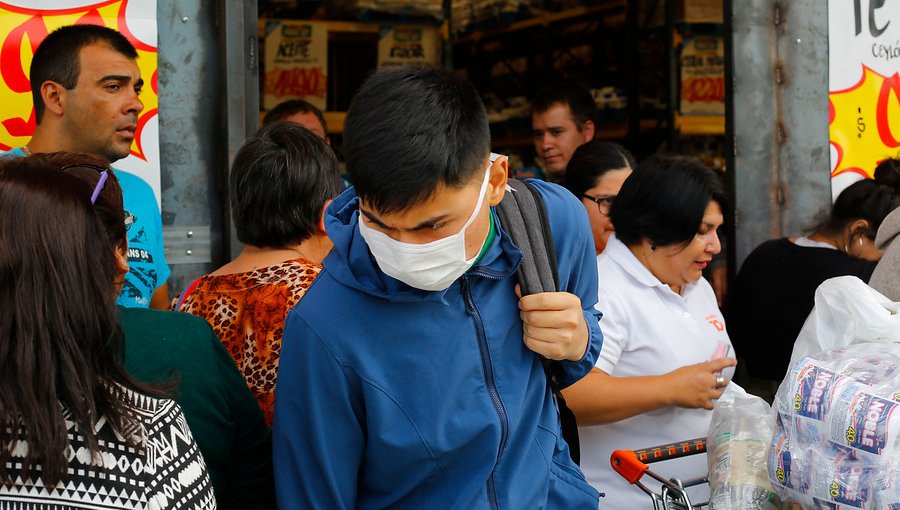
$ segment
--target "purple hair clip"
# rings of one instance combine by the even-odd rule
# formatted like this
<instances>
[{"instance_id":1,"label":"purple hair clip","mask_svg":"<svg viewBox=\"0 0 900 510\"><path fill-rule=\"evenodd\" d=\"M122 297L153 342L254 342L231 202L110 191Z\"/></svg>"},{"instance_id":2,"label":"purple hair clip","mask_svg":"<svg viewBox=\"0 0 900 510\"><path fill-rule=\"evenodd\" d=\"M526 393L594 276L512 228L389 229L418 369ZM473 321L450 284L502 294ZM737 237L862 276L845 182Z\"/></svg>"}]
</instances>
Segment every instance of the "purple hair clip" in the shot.
<instances>
[{"instance_id":1,"label":"purple hair clip","mask_svg":"<svg viewBox=\"0 0 900 510\"><path fill-rule=\"evenodd\" d=\"M100 173L100 177L92 193L90 201L92 205L96 203L96 201L104 186L108 178L108 171L109 170L105 169Z\"/></svg>"},{"instance_id":2,"label":"purple hair clip","mask_svg":"<svg viewBox=\"0 0 900 510\"><path fill-rule=\"evenodd\" d=\"M75 163L63 166L60 170L66 172L64 171L74 168L84 168L91 169L99 173L99 178L91 195L90 200L91 204L94 205L105 185L108 179L110 168L87 163Z\"/></svg>"}]
</instances>

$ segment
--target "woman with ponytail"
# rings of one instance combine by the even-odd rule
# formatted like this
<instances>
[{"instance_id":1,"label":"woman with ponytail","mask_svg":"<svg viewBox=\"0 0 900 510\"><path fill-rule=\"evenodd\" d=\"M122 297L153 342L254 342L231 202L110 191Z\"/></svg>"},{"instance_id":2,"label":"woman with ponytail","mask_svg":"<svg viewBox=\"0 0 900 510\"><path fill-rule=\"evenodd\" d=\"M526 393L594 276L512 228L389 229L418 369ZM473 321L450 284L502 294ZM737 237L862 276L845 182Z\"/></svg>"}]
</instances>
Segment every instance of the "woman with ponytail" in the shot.
<instances>
[{"instance_id":1,"label":"woman with ponytail","mask_svg":"<svg viewBox=\"0 0 900 510\"><path fill-rule=\"evenodd\" d=\"M749 389L770 400L787 370L794 342L814 303L815 291L822 282L833 277L851 275L868 282L882 254L875 242L876 234L886 216L900 205L900 163L889 159L877 166L873 179L866 179L853 184L840 193L827 218L813 229L810 235L769 240L758 247L744 261L736 280L729 324L736 351L742 357L750 379L742 382Z\"/></svg>"}]
</instances>

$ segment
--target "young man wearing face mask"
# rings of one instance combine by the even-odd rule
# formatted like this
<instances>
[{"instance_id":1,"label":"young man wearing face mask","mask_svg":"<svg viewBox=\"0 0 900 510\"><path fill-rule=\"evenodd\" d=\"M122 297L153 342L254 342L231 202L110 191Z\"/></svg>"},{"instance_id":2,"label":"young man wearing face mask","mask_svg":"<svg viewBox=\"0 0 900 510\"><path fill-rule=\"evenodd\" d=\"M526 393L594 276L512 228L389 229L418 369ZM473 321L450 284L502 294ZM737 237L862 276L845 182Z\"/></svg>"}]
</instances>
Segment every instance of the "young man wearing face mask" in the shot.
<instances>
[{"instance_id":1,"label":"young man wearing face mask","mask_svg":"<svg viewBox=\"0 0 900 510\"><path fill-rule=\"evenodd\" d=\"M522 254L505 233L493 208L506 194L507 158L490 154L487 116L472 85L443 70L412 67L378 71L365 82L351 106L345 125L346 167L356 187L340 195L326 211L325 224L334 246L318 278L286 321L276 392L274 450L279 508L546 508L597 509L598 493L585 482L561 437L558 414L539 357L561 360L561 386L572 384L591 370L603 340L598 324L596 263L592 237L584 207L560 186L534 181L545 203L556 246L561 292L519 296L515 276Z\"/></svg>"}]
</instances>

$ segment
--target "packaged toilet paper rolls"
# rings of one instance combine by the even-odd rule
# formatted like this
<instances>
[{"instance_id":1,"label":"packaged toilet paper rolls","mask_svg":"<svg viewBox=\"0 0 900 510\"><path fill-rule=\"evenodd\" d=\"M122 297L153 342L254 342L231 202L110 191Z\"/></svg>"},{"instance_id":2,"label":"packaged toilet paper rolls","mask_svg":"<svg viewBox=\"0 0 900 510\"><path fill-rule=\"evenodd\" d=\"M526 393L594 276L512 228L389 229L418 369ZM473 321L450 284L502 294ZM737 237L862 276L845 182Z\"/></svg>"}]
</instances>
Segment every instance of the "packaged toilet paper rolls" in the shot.
<instances>
[{"instance_id":1,"label":"packaged toilet paper rolls","mask_svg":"<svg viewBox=\"0 0 900 510\"><path fill-rule=\"evenodd\" d=\"M900 510L900 447L897 443L900 429L900 344L855 344L801 359L791 367L775 398L775 433L768 455L768 474L774 488L784 502L798 502L805 509L855 509Z\"/></svg>"},{"instance_id":2,"label":"packaged toilet paper rolls","mask_svg":"<svg viewBox=\"0 0 900 510\"><path fill-rule=\"evenodd\" d=\"M845 444L850 447L874 455L881 455L885 452L893 452L896 439L900 430L900 419L896 410L899 405L895 402L884 399L863 391L845 395L836 404L830 420L831 430L831 439L836 442ZM835 441L835 437L840 437L841 441Z\"/></svg>"},{"instance_id":3,"label":"packaged toilet paper rolls","mask_svg":"<svg viewBox=\"0 0 900 510\"><path fill-rule=\"evenodd\" d=\"M874 388L861 383L853 377L824 368L821 361L808 358L791 371L788 387L792 396L793 410L797 420L792 431L805 439L819 435L839 445L847 446L872 455L882 455L886 451L893 453L896 439L900 433L900 413L897 402L873 394ZM847 373L847 363L837 363L837 369Z\"/></svg>"},{"instance_id":4,"label":"packaged toilet paper rolls","mask_svg":"<svg viewBox=\"0 0 900 510\"><path fill-rule=\"evenodd\" d=\"M790 373L790 385L793 404L793 410L797 415L817 420L823 421L834 403L834 398L843 385L849 382L848 378L818 365L815 360L807 358Z\"/></svg>"},{"instance_id":5,"label":"packaged toilet paper rolls","mask_svg":"<svg viewBox=\"0 0 900 510\"><path fill-rule=\"evenodd\" d=\"M793 459L790 444L790 436L782 429L778 429L775 433L769 453L768 470L771 483L787 488L792 488L799 487L802 483L794 476L793 469Z\"/></svg>"},{"instance_id":6,"label":"packaged toilet paper rolls","mask_svg":"<svg viewBox=\"0 0 900 510\"><path fill-rule=\"evenodd\" d=\"M811 476L807 477L808 485L803 492L816 499L854 508L871 508L874 503L874 493L878 487L884 488L883 480L879 480L878 468L857 457L852 450L835 446L829 450L816 449L812 448L807 450L806 466L811 470Z\"/></svg>"}]
</instances>

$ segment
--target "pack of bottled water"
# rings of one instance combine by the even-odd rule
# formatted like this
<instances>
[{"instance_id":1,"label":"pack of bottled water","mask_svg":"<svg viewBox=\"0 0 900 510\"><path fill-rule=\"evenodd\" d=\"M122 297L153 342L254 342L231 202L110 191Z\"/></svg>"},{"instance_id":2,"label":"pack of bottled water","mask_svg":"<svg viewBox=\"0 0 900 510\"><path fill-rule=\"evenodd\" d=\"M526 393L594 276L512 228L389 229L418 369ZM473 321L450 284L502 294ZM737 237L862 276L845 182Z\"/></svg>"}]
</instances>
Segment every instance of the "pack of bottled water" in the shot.
<instances>
[{"instance_id":1,"label":"pack of bottled water","mask_svg":"<svg viewBox=\"0 0 900 510\"><path fill-rule=\"evenodd\" d=\"M768 458L769 479L783 500L800 503L804 509L861 509L900 510L900 401L900 344L860 343L815 354L799 360L792 365L775 398L776 428Z\"/></svg>"},{"instance_id":2,"label":"pack of bottled water","mask_svg":"<svg viewBox=\"0 0 900 510\"><path fill-rule=\"evenodd\" d=\"M730 383L718 401L713 411L707 441L707 457L709 464L708 478L710 490L709 510L779 510L782 506L767 477L767 453L774 430L771 408L762 398L748 394L738 385Z\"/></svg>"}]
</instances>

